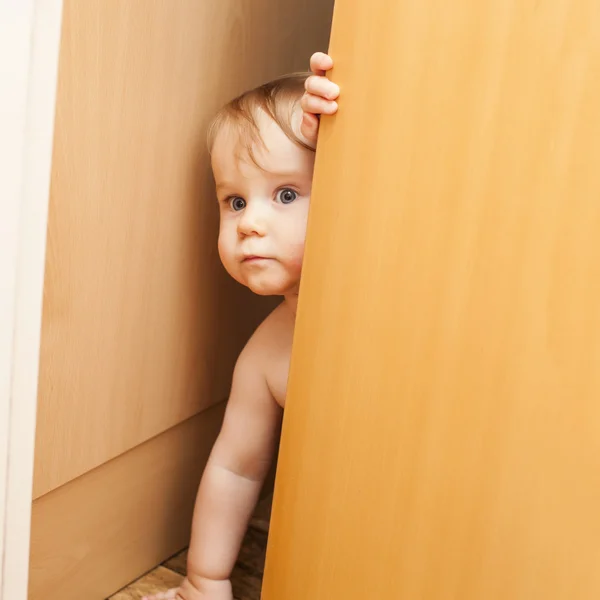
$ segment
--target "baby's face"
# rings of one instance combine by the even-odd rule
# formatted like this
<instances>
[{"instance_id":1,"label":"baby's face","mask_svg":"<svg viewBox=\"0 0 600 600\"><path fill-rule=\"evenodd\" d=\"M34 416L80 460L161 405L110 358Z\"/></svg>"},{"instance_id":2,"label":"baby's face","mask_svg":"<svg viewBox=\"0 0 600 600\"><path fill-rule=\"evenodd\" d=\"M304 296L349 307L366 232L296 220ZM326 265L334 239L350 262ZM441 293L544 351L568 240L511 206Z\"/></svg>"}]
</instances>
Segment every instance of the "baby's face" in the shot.
<instances>
[{"instance_id":1,"label":"baby's face","mask_svg":"<svg viewBox=\"0 0 600 600\"><path fill-rule=\"evenodd\" d=\"M259 120L259 129L266 148L254 148L255 157L262 169L255 165L244 152L240 157L237 135L233 129L225 127L218 134L212 150L212 165L220 211L219 254L226 269L233 278L259 295L284 295L297 293L301 274L315 154L294 144L271 119L264 115Z\"/></svg>"}]
</instances>

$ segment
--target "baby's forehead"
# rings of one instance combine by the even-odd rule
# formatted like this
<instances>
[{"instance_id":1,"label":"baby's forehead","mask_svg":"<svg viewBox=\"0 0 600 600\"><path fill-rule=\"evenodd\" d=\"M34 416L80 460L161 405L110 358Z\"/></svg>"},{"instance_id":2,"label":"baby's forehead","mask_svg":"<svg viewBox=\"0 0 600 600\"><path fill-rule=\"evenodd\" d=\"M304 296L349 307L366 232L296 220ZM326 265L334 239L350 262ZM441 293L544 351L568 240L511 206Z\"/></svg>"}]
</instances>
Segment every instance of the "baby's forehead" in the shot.
<instances>
[{"instance_id":1,"label":"baby's forehead","mask_svg":"<svg viewBox=\"0 0 600 600\"><path fill-rule=\"evenodd\" d=\"M217 188L224 189L242 194L249 193L251 189L264 190L271 186L296 183L300 185L306 185L311 181L314 164L314 153L301 149L290 142L289 146L280 152L271 152L261 149L255 149L254 158L245 149L240 148L238 152L229 152L224 148L214 153L212 160L212 169Z\"/></svg>"},{"instance_id":2,"label":"baby's forehead","mask_svg":"<svg viewBox=\"0 0 600 600\"><path fill-rule=\"evenodd\" d=\"M278 123L272 116L268 114L260 107L256 107L251 114L251 118L242 114L228 114L220 123L215 136L215 141L220 138L230 144L238 143L247 147L251 142L257 145L262 145L267 137L287 137L282 127L290 128L299 135L302 112L299 108L290 107L288 119L285 124Z\"/></svg>"},{"instance_id":3,"label":"baby's forehead","mask_svg":"<svg viewBox=\"0 0 600 600\"><path fill-rule=\"evenodd\" d=\"M278 162L295 161L299 155L307 151L291 139L275 121L267 116L256 120L256 127L250 128L241 123L234 121L223 124L215 135L212 152L213 158L229 160L246 161L254 162L259 159L270 162Z\"/></svg>"}]
</instances>

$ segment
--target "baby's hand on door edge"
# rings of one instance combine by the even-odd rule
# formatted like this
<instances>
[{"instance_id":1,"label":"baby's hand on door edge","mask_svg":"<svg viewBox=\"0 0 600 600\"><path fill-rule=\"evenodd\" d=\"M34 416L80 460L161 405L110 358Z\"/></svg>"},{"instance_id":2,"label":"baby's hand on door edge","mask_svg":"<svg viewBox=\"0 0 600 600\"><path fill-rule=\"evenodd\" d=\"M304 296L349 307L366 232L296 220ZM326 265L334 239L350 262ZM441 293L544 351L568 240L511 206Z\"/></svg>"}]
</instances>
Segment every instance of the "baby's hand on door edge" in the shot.
<instances>
[{"instance_id":1,"label":"baby's hand on door edge","mask_svg":"<svg viewBox=\"0 0 600 600\"><path fill-rule=\"evenodd\" d=\"M333 59L328 55L318 51L310 58L310 68L314 75L309 76L305 83L305 92L301 100L301 106L303 113L301 128L302 135L314 146L316 145L319 127L319 118L320 114L331 115L337 113L338 105L336 101L340 93L339 86L327 78L326 73L333 68Z\"/></svg>"}]
</instances>

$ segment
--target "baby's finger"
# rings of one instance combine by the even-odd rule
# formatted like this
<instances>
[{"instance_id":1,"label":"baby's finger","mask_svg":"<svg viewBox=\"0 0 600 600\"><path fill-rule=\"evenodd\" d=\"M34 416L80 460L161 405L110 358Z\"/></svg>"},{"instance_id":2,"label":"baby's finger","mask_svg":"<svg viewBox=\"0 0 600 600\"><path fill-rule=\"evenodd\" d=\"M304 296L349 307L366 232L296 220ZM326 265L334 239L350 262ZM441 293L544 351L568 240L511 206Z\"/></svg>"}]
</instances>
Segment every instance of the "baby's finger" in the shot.
<instances>
[{"instance_id":1,"label":"baby's finger","mask_svg":"<svg viewBox=\"0 0 600 600\"><path fill-rule=\"evenodd\" d=\"M339 97L340 91L339 86L325 77L319 76L309 76L305 82L305 88L308 93L322 97L328 100L334 100Z\"/></svg>"},{"instance_id":2,"label":"baby's finger","mask_svg":"<svg viewBox=\"0 0 600 600\"><path fill-rule=\"evenodd\" d=\"M316 115L308 113L304 113L303 116L300 129L302 134L306 139L310 145L315 146L318 138L319 120Z\"/></svg>"},{"instance_id":3,"label":"baby's finger","mask_svg":"<svg viewBox=\"0 0 600 600\"><path fill-rule=\"evenodd\" d=\"M326 71L331 69L333 66L333 62L332 58L328 55L322 52L316 52L311 56L310 63L310 67L311 71L318 75L324 75Z\"/></svg>"},{"instance_id":4,"label":"baby's finger","mask_svg":"<svg viewBox=\"0 0 600 600\"><path fill-rule=\"evenodd\" d=\"M338 107L337 102L326 100L323 98L307 93L305 93L302 98L301 102L301 106L304 112L316 114L320 114L331 115L337 112Z\"/></svg>"}]
</instances>

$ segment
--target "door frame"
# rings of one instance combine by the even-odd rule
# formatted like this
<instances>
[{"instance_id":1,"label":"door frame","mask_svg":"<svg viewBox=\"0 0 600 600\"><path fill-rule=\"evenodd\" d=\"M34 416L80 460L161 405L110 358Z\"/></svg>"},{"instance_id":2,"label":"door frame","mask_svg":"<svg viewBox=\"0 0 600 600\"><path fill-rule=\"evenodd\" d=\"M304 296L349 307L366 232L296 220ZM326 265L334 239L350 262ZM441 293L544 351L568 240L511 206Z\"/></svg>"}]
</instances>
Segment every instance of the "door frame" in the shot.
<instances>
[{"instance_id":1,"label":"door frame","mask_svg":"<svg viewBox=\"0 0 600 600\"><path fill-rule=\"evenodd\" d=\"M47 225L57 77L63 0L0 0L0 145L0 600L27 600L27 591L38 373Z\"/></svg>"}]
</instances>

